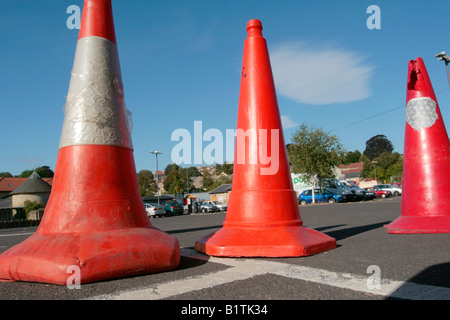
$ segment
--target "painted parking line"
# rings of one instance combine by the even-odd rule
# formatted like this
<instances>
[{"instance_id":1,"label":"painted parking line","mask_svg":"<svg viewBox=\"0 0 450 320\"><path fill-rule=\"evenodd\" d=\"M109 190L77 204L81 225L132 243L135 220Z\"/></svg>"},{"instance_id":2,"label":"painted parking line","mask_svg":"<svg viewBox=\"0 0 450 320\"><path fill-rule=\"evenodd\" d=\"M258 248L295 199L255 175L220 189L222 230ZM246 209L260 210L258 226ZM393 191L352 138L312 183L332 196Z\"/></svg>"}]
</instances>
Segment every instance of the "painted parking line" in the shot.
<instances>
[{"instance_id":1,"label":"painted parking line","mask_svg":"<svg viewBox=\"0 0 450 320\"><path fill-rule=\"evenodd\" d=\"M33 232L29 233L16 233L4 234L0 234L0 237L17 236L28 235L31 235L35 233Z\"/></svg>"},{"instance_id":2,"label":"painted parking line","mask_svg":"<svg viewBox=\"0 0 450 320\"><path fill-rule=\"evenodd\" d=\"M255 259L235 258L220 258L210 257L188 248L181 248L181 254L185 257L199 259L226 265L230 267L221 271L190 277L160 284L154 287L128 291L94 297L89 299L147 300L158 300L198 290L210 288L235 281L248 279L258 275L273 274L294 279L302 280L335 287L352 290L385 297L415 300L447 300L450 296L450 288L440 287L386 279L381 279L379 288L372 289L368 283L370 275L364 276L347 273L337 272L322 269L293 265L286 263Z\"/></svg>"}]
</instances>

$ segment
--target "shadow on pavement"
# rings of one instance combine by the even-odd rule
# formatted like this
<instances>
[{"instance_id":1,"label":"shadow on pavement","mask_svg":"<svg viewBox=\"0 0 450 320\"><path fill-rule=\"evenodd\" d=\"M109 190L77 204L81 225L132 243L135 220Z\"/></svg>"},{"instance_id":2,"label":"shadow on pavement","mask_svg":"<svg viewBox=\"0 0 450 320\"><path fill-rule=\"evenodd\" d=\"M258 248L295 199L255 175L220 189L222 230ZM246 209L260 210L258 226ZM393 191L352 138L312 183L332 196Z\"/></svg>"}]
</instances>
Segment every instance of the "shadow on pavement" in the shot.
<instances>
[{"instance_id":1,"label":"shadow on pavement","mask_svg":"<svg viewBox=\"0 0 450 320\"><path fill-rule=\"evenodd\" d=\"M359 234L379 228L392 221L385 221L383 222L378 223L362 226L360 226L343 229L327 232L326 233L327 235L336 239L336 241L351 237L355 235ZM330 228L332 227L323 227L321 228L315 228L315 230L320 231L325 230ZM342 225L337 225L340 226ZM337 226L332 226L335 227Z\"/></svg>"}]
</instances>

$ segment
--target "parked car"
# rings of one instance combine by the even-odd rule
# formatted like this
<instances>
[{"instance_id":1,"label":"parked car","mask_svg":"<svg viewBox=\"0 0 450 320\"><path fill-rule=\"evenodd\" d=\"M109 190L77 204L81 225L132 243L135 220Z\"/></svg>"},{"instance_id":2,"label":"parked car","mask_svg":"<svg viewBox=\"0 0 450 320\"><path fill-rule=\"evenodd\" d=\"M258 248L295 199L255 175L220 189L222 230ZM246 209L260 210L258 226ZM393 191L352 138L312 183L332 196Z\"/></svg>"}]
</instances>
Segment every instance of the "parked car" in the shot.
<instances>
[{"instance_id":1,"label":"parked car","mask_svg":"<svg viewBox=\"0 0 450 320\"><path fill-rule=\"evenodd\" d=\"M161 205L150 203L145 203L145 208L147 213L149 217L157 217L164 216L166 213L165 209Z\"/></svg>"},{"instance_id":2,"label":"parked car","mask_svg":"<svg viewBox=\"0 0 450 320\"><path fill-rule=\"evenodd\" d=\"M164 203L164 209L168 215L182 215L183 213L183 206L179 203L175 201L169 201Z\"/></svg>"},{"instance_id":3,"label":"parked car","mask_svg":"<svg viewBox=\"0 0 450 320\"><path fill-rule=\"evenodd\" d=\"M402 183L392 183L390 184L399 188L402 188Z\"/></svg>"},{"instance_id":4,"label":"parked car","mask_svg":"<svg viewBox=\"0 0 450 320\"><path fill-rule=\"evenodd\" d=\"M344 196L337 194L333 193L325 189L314 189L314 197L316 202L318 203L325 202L332 203L339 202L343 201ZM298 199L300 204L303 205L307 204L312 203L312 189L311 189L303 191L300 195Z\"/></svg>"},{"instance_id":5,"label":"parked car","mask_svg":"<svg viewBox=\"0 0 450 320\"><path fill-rule=\"evenodd\" d=\"M338 180L333 178L325 178L327 179L322 179L320 182L323 188L332 193L341 195L343 197L343 201L359 201L363 200L363 196L361 194L357 194L356 191L348 187Z\"/></svg>"},{"instance_id":6,"label":"parked car","mask_svg":"<svg viewBox=\"0 0 450 320\"><path fill-rule=\"evenodd\" d=\"M356 185L353 181L341 181L342 183L354 191L357 195L361 197L361 200L371 200L376 198L376 194L370 191L365 190Z\"/></svg>"},{"instance_id":7,"label":"parked car","mask_svg":"<svg viewBox=\"0 0 450 320\"><path fill-rule=\"evenodd\" d=\"M375 187L370 187L372 188L365 188L365 190L372 192L376 194L376 197L381 198L386 198L391 196L393 194L389 191L381 190Z\"/></svg>"},{"instance_id":8,"label":"parked car","mask_svg":"<svg viewBox=\"0 0 450 320\"><path fill-rule=\"evenodd\" d=\"M204 202L200 202L199 207L200 211L204 213L209 212L217 212L221 210L216 206L207 202L203 201Z\"/></svg>"},{"instance_id":9,"label":"parked car","mask_svg":"<svg viewBox=\"0 0 450 320\"><path fill-rule=\"evenodd\" d=\"M394 196L398 196L402 194L402 189L392 185L388 184L381 184L373 186L381 190L390 191Z\"/></svg>"},{"instance_id":10,"label":"parked car","mask_svg":"<svg viewBox=\"0 0 450 320\"><path fill-rule=\"evenodd\" d=\"M205 202L215 206L219 208L219 210L224 211L228 210L227 209L227 205L222 203L223 202L215 201L205 201Z\"/></svg>"}]
</instances>

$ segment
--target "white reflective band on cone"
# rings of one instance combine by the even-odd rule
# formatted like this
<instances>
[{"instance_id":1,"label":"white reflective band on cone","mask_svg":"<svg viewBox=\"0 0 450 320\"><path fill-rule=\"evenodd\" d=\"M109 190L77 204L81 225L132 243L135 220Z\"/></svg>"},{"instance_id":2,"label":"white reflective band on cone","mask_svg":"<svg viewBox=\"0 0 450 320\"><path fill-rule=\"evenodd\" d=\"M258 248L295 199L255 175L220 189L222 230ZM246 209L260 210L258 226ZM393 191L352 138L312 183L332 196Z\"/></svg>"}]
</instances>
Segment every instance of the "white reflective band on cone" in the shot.
<instances>
[{"instance_id":1,"label":"white reflective band on cone","mask_svg":"<svg viewBox=\"0 0 450 320\"><path fill-rule=\"evenodd\" d=\"M434 125L434 124L438 118L438 115L436 109L436 102L432 99L428 97L421 97L419 98L414 98L409 101L406 108L406 122L413 128L418 131L422 128L428 128Z\"/></svg>"},{"instance_id":2,"label":"white reflective band on cone","mask_svg":"<svg viewBox=\"0 0 450 320\"><path fill-rule=\"evenodd\" d=\"M121 146L132 149L131 132L132 127L131 114L126 108L125 104L120 65L117 47L114 43L101 37L89 36L78 40L67 100L64 109L64 121L59 148L72 145L92 144Z\"/></svg>"}]
</instances>

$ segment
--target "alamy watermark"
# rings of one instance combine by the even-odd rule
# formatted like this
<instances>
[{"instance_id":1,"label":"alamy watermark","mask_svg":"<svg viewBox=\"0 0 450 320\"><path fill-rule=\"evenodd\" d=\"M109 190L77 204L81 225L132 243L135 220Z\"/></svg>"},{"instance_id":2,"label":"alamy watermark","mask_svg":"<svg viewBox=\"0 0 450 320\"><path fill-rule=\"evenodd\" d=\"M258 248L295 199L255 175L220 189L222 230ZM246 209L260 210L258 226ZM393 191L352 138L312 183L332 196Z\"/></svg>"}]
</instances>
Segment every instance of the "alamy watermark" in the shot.
<instances>
[{"instance_id":1,"label":"alamy watermark","mask_svg":"<svg viewBox=\"0 0 450 320\"><path fill-rule=\"evenodd\" d=\"M376 29L381 29L381 10L379 6L375 5L371 5L367 8L366 13L372 15L367 18L366 24L367 28L371 30Z\"/></svg>"},{"instance_id":2,"label":"alamy watermark","mask_svg":"<svg viewBox=\"0 0 450 320\"><path fill-rule=\"evenodd\" d=\"M71 5L67 7L66 12L66 13L71 15L66 19L66 25L68 29L72 30L73 29L80 29L81 17L81 10L79 6L75 5Z\"/></svg>"},{"instance_id":3,"label":"alamy watermark","mask_svg":"<svg viewBox=\"0 0 450 320\"><path fill-rule=\"evenodd\" d=\"M371 14L366 21L367 28L371 30L376 29L381 29L381 8L377 5L370 5L366 10L366 14ZM66 25L68 29L72 30L73 29L80 29L81 15L81 8L77 5L71 5L66 8L66 13L71 15L66 19Z\"/></svg>"},{"instance_id":4,"label":"alamy watermark","mask_svg":"<svg viewBox=\"0 0 450 320\"><path fill-rule=\"evenodd\" d=\"M75 265L69 265L66 271L67 273L72 275L67 278L66 285L68 289L81 289L81 270L79 266Z\"/></svg>"},{"instance_id":5,"label":"alamy watermark","mask_svg":"<svg viewBox=\"0 0 450 320\"><path fill-rule=\"evenodd\" d=\"M280 129L248 129L244 131L243 129L225 129L225 137L219 129L211 128L203 132L203 125L202 121L194 121L193 137L188 129L180 128L172 131L171 140L180 142L172 148L171 155L172 163L183 164L203 163L210 164L227 162L233 162L234 159L236 164L261 164L260 175L273 175L277 173L279 168L280 134ZM210 143L203 148L203 142L210 141ZM237 153L234 158L234 151Z\"/></svg>"},{"instance_id":6,"label":"alamy watermark","mask_svg":"<svg viewBox=\"0 0 450 320\"><path fill-rule=\"evenodd\" d=\"M372 275L368 277L366 284L368 289L381 289L381 271L379 266L375 265L369 265L365 273L372 274Z\"/></svg>"}]
</instances>

